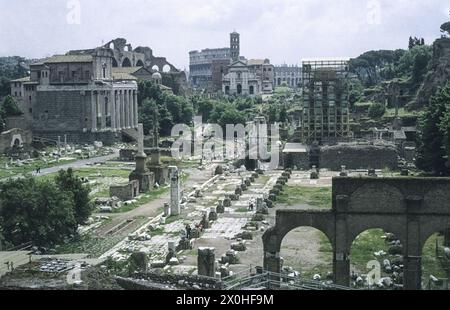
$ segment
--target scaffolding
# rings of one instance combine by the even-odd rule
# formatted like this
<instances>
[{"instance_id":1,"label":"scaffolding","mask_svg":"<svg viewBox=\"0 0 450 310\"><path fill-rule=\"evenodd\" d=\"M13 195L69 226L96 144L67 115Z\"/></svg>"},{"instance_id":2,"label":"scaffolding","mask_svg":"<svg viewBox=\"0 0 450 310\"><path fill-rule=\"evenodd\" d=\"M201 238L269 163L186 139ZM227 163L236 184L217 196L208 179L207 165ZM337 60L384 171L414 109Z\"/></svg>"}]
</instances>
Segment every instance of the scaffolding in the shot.
<instances>
[{"instance_id":1,"label":"scaffolding","mask_svg":"<svg viewBox=\"0 0 450 310\"><path fill-rule=\"evenodd\" d=\"M349 96L348 87L348 60L310 60L302 62L303 94L303 114L301 122L302 142L308 144L316 141L320 143L333 143L338 141L343 138L348 138L350 134Z\"/></svg>"}]
</instances>

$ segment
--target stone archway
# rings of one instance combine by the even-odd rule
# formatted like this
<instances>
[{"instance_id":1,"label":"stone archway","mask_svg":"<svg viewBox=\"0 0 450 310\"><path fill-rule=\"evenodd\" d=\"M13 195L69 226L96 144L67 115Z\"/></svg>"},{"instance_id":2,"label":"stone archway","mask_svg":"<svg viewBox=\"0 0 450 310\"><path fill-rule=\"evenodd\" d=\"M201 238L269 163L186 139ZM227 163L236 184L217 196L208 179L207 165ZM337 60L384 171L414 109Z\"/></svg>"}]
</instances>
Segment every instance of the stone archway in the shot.
<instances>
[{"instance_id":1,"label":"stone archway","mask_svg":"<svg viewBox=\"0 0 450 310\"><path fill-rule=\"evenodd\" d=\"M132 65L130 59L126 57L126 58L123 59L122 63L122 67L132 67Z\"/></svg>"},{"instance_id":2,"label":"stone archway","mask_svg":"<svg viewBox=\"0 0 450 310\"><path fill-rule=\"evenodd\" d=\"M351 246L357 236L368 229L379 228L392 233L403 243L404 279L404 288L408 290L421 289L421 261L422 249L427 239L437 231L443 231L450 229L450 178L333 178L333 205L331 210L319 211L309 211L281 210L277 211L276 225L268 230L263 236L264 250L264 269L274 272L279 272L280 246L282 240L288 231L298 226L310 226L321 230L333 241L334 257L333 270L335 283L339 285L350 286L350 254Z\"/></svg>"}]
</instances>

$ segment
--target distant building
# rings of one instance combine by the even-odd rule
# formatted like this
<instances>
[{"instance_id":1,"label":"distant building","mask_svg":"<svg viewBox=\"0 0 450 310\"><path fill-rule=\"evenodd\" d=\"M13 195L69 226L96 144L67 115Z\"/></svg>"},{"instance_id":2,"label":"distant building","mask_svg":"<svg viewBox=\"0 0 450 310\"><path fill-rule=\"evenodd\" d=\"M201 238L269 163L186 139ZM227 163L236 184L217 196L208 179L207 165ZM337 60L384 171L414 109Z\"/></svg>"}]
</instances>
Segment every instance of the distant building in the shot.
<instances>
[{"instance_id":1,"label":"distant building","mask_svg":"<svg viewBox=\"0 0 450 310\"><path fill-rule=\"evenodd\" d=\"M26 120L30 120L34 136L56 140L58 136L67 136L69 142L86 143L97 141L111 143L120 139L122 130L133 129L137 127L138 121L137 88L137 78L126 72L118 72L112 69L114 56L111 49L101 47L82 54L57 55L30 65L31 77L19 80L11 81L11 88L12 94L17 100Z\"/></svg>"},{"instance_id":2,"label":"distant building","mask_svg":"<svg viewBox=\"0 0 450 310\"><path fill-rule=\"evenodd\" d=\"M302 68L298 66L294 65L289 66L287 65L282 65L278 66L275 66L274 71L275 69L274 76L274 86L279 87L284 86L296 89L301 88L302 84Z\"/></svg>"},{"instance_id":3,"label":"distant building","mask_svg":"<svg viewBox=\"0 0 450 310\"><path fill-rule=\"evenodd\" d=\"M219 48L217 49L205 49L201 51L190 51L190 68L189 79L191 87L198 89L205 89L210 91L219 90L221 89L221 80L222 76L219 77L219 73L221 74L225 73L226 68L231 64L231 48Z\"/></svg>"},{"instance_id":4,"label":"distant building","mask_svg":"<svg viewBox=\"0 0 450 310\"><path fill-rule=\"evenodd\" d=\"M274 66L270 64L270 60L267 59L263 60L248 60L241 58L230 65L228 72L223 78L222 83L222 89L225 95L246 95L255 96L267 93L273 93Z\"/></svg>"},{"instance_id":5,"label":"distant building","mask_svg":"<svg viewBox=\"0 0 450 310\"><path fill-rule=\"evenodd\" d=\"M351 136L350 128L349 99L347 73L348 75L348 60L308 60L302 62L303 113L301 123L302 143L311 143L316 141L320 143L332 143Z\"/></svg>"}]
</instances>

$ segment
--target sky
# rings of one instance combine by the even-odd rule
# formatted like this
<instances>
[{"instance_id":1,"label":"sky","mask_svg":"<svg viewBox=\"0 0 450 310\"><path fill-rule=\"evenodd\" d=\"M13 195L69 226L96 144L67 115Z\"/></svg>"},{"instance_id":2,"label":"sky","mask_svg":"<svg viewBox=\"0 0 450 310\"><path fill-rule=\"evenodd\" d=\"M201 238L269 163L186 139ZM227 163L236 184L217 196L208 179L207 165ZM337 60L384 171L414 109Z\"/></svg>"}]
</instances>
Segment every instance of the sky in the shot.
<instances>
[{"instance_id":1,"label":"sky","mask_svg":"<svg viewBox=\"0 0 450 310\"><path fill-rule=\"evenodd\" d=\"M133 47L148 46L153 49L154 55L163 57L180 69L189 69L189 51L229 46L229 32L236 31L241 34L241 55L247 58L269 58L273 64L300 64L302 58L355 57L370 50L407 48L409 36L424 37L427 43L431 43L440 36L439 26L450 19L450 1L446 0L0 0L0 56L18 55L29 58L41 58L75 49L93 48L119 37L126 38Z\"/></svg>"}]
</instances>

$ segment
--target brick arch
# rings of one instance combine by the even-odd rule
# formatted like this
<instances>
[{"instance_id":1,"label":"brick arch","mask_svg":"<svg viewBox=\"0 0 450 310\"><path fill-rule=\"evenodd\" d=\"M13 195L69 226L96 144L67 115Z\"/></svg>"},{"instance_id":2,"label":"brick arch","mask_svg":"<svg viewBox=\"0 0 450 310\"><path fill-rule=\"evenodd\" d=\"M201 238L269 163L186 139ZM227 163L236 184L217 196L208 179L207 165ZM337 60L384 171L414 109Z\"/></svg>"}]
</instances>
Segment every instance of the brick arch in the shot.
<instances>
[{"instance_id":1,"label":"brick arch","mask_svg":"<svg viewBox=\"0 0 450 310\"><path fill-rule=\"evenodd\" d=\"M367 207L370 206L370 212L380 212L386 209L388 205L392 212L395 210L403 213L406 209L406 205L404 196L400 190L395 187L384 183L367 181L367 183L358 188L351 194L349 206L349 211L356 212L360 210L363 211L367 211Z\"/></svg>"},{"instance_id":2,"label":"brick arch","mask_svg":"<svg viewBox=\"0 0 450 310\"><path fill-rule=\"evenodd\" d=\"M335 229L334 221L334 215L329 211L321 211L311 212L305 211L289 212L277 211L277 225L267 230L263 236L264 255L264 269L280 273L280 265L279 256L281 249L282 241L288 233L298 228L305 227L310 227L319 230L327 236L333 249L335 249L335 237L334 233Z\"/></svg>"},{"instance_id":3,"label":"brick arch","mask_svg":"<svg viewBox=\"0 0 450 310\"><path fill-rule=\"evenodd\" d=\"M328 211L311 211L283 210L277 211L276 225L267 231L263 237L264 249L264 268L273 272L280 272L280 255L281 243L286 234L293 229L304 226L311 226L324 232L332 241L335 259L333 269L335 284L350 286L350 261L349 256L352 244L358 235L370 229L382 229L387 232L393 233L403 243L404 273L404 288L408 290L420 289L422 281L421 274L421 260L422 250L425 243L432 234L450 230L450 178L344 178L333 178L333 208Z\"/></svg>"},{"instance_id":4,"label":"brick arch","mask_svg":"<svg viewBox=\"0 0 450 310\"><path fill-rule=\"evenodd\" d=\"M401 244L406 244L407 240L407 232L405 228L407 224L404 216L391 216L387 217L384 215L362 215L358 216L352 216L346 219L352 225L348 225L347 232L347 243L346 247L347 253L350 253L351 248L353 244L358 236L367 231L373 229L381 229L388 233L392 233L403 243Z\"/></svg>"}]
</instances>

